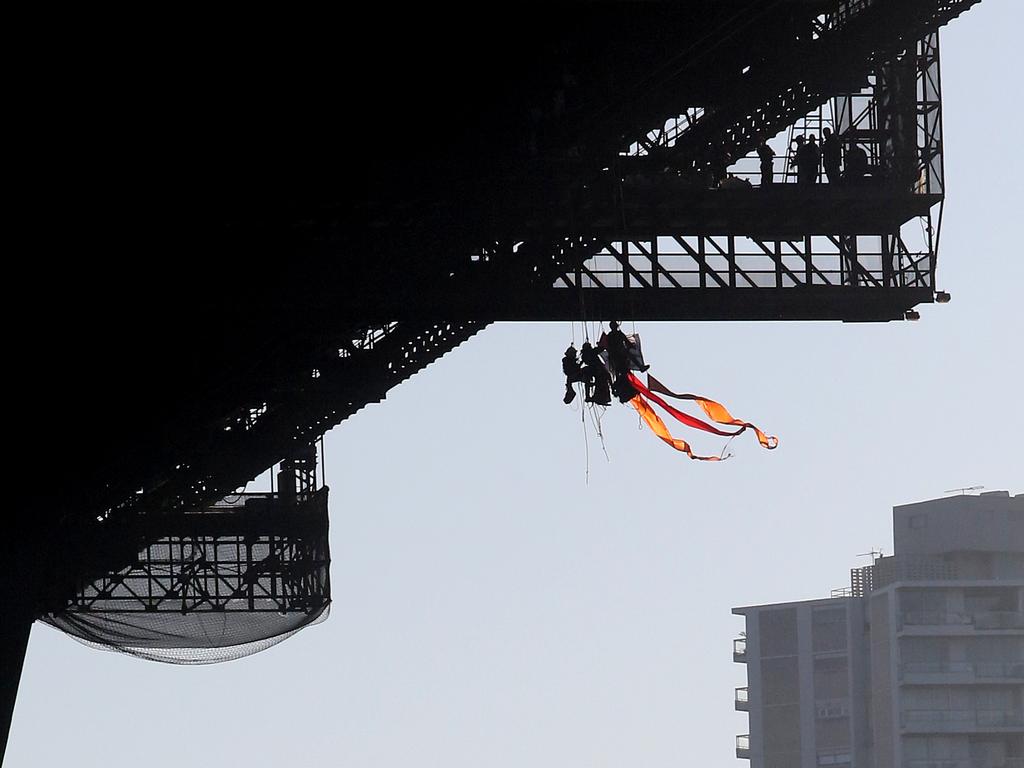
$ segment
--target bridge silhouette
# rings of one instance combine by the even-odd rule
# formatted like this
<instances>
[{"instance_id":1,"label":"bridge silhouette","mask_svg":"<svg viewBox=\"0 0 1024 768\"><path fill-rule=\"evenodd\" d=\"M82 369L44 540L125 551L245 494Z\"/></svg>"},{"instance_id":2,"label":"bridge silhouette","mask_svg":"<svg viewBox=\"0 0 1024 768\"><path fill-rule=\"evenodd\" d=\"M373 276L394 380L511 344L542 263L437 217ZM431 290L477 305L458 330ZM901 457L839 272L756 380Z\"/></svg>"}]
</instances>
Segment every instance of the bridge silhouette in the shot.
<instances>
[{"instance_id":1,"label":"bridge silhouette","mask_svg":"<svg viewBox=\"0 0 1024 768\"><path fill-rule=\"evenodd\" d=\"M444 30L424 40L415 11L388 44L393 62L350 52L331 68L316 58L294 94L257 83L209 84L212 60L178 76L192 89L185 98L160 88L149 106L196 116L209 128L189 140L181 114L162 132L125 139L91 136L115 161L117 195L86 200L71 219L92 255L46 283L70 343L31 335L18 345L35 377L25 395L35 419L18 446L29 456L65 455L59 474L42 458L27 469L33 514L13 517L8 562L17 585L3 621L3 728L6 741L30 625L40 618L88 642L148 657L194 664L251 653L326 615L328 605L327 490L317 478L316 446L323 434L494 322L621 319L886 322L914 317L914 306L944 299L935 284L944 180L938 30L979 0L709 0L684 4L558 5L541 20L524 11L479 37ZM829 127L843 151L866 155L864 170L799 184L792 140ZM168 151L137 182L127 170L155 135ZM277 488L247 497L237 492L270 468ZM211 648L206 620L229 615L233 629ZM767 184L755 153L765 141L775 148ZM340 70L363 80L348 90L327 75Z\"/></svg>"}]
</instances>

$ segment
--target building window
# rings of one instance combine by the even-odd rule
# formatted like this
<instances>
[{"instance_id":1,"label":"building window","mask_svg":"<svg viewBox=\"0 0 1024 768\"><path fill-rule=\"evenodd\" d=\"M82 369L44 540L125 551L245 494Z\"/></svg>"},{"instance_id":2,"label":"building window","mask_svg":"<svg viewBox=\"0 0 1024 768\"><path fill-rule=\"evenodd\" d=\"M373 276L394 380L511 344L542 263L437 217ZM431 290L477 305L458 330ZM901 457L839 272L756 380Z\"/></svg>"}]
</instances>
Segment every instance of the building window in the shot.
<instances>
[{"instance_id":1,"label":"building window","mask_svg":"<svg viewBox=\"0 0 1024 768\"><path fill-rule=\"evenodd\" d=\"M759 612L759 629L760 637L759 641L762 658L791 655L797 655L797 618L795 608L767 610Z\"/></svg>"},{"instance_id":2,"label":"building window","mask_svg":"<svg viewBox=\"0 0 1024 768\"><path fill-rule=\"evenodd\" d=\"M813 612L812 625L812 640L814 652L825 652L844 651L847 646L847 632L846 609L817 609Z\"/></svg>"},{"instance_id":3,"label":"building window","mask_svg":"<svg viewBox=\"0 0 1024 768\"><path fill-rule=\"evenodd\" d=\"M815 701L830 702L836 699L845 699L849 694L849 678L848 665L846 657L827 657L815 659L814 665L814 683Z\"/></svg>"},{"instance_id":4,"label":"building window","mask_svg":"<svg viewBox=\"0 0 1024 768\"><path fill-rule=\"evenodd\" d=\"M790 704L799 702L800 694L798 664L797 657L780 657L762 660L762 701L765 706L774 706Z\"/></svg>"}]
</instances>

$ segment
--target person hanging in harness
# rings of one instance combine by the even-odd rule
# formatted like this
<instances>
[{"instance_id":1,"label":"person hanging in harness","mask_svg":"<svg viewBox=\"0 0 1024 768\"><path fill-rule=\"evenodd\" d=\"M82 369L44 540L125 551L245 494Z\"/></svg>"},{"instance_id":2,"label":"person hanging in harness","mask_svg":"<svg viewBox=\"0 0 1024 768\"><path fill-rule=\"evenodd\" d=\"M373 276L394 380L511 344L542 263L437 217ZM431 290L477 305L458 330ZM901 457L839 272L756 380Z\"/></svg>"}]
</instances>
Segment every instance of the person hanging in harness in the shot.
<instances>
[{"instance_id":1,"label":"person hanging in harness","mask_svg":"<svg viewBox=\"0 0 1024 768\"><path fill-rule=\"evenodd\" d=\"M565 385L565 393L563 401L566 405L572 403L576 396L576 392L573 385L578 382L585 382L585 374L578 358L578 354L575 346L571 344L566 350L562 359L562 371L566 378Z\"/></svg>"},{"instance_id":2,"label":"person hanging in harness","mask_svg":"<svg viewBox=\"0 0 1024 768\"><path fill-rule=\"evenodd\" d=\"M639 348L637 337L626 336L621 330L618 321L610 321L610 331L602 337L603 345L607 351L610 367L614 376L613 392L621 402L627 402L636 396L637 392L629 380L630 370L646 371L649 366L644 364Z\"/></svg>"},{"instance_id":3,"label":"person hanging in harness","mask_svg":"<svg viewBox=\"0 0 1024 768\"><path fill-rule=\"evenodd\" d=\"M627 375L629 368L629 343L626 336L621 330L617 321L612 320L609 324L610 330L605 336L610 366L616 378Z\"/></svg>"},{"instance_id":4,"label":"person hanging in harness","mask_svg":"<svg viewBox=\"0 0 1024 768\"><path fill-rule=\"evenodd\" d=\"M584 401L606 406L611 404L610 379L608 371L597 350L588 342L584 342L581 351L581 356L587 392Z\"/></svg>"},{"instance_id":5,"label":"person hanging in harness","mask_svg":"<svg viewBox=\"0 0 1024 768\"><path fill-rule=\"evenodd\" d=\"M628 402L655 435L673 448L695 460L717 462L729 458L724 449L721 454L697 455L686 441L672 435L661 416L654 410L654 405L660 406L666 414L685 426L731 439L748 430L753 431L762 447L770 450L778 446L778 438L765 433L753 424L736 418L720 403L698 395L674 392L648 374L646 385L633 372L645 372L650 368L643 359L640 337L636 333L625 335L617 321L610 321L608 332L602 334L595 347L588 341L583 344L579 360L574 345L570 345L563 356L563 372L566 377L566 405L575 399L573 385L581 375L586 387L586 402L607 406L611 404L609 386L611 378L610 371L614 373L616 394L623 403ZM669 404L665 398L694 402L711 421L706 421ZM600 434L599 416L595 424Z\"/></svg>"}]
</instances>

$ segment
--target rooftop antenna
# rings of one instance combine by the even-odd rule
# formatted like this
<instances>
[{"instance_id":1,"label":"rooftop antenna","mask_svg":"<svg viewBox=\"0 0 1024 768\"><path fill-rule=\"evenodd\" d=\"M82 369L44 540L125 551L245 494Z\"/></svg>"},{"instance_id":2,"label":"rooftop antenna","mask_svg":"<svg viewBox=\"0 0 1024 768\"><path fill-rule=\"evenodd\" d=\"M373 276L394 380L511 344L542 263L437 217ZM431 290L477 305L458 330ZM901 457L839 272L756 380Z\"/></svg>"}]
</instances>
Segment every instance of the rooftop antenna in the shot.
<instances>
[{"instance_id":1,"label":"rooftop antenna","mask_svg":"<svg viewBox=\"0 0 1024 768\"><path fill-rule=\"evenodd\" d=\"M883 552L881 548L872 548L872 550L868 552L864 553L858 553L855 557L871 557L873 561L883 556Z\"/></svg>"},{"instance_id":2,"label":"rooftop antenna","mask_svg":"<svg viewBox=\"0 0 1024 768\"><path fill-rule=\"evenodd\" d=\"M944 491L945 494L959 493L960 495L964 495L970 491L974 491L983 490L986 486L979 485L975 486L956 488Z\"/></svg>"}]
</instances>

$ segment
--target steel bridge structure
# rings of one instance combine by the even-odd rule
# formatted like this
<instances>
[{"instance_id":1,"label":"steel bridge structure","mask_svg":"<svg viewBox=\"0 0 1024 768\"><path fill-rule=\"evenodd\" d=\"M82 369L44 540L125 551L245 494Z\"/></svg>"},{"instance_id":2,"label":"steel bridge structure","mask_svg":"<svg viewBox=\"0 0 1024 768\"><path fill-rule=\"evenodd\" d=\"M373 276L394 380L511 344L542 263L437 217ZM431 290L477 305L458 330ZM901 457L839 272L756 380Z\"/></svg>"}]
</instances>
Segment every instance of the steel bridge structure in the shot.
<instances>
[{"instance_id":1,"label":"steel bridge structure","mask_svg":"<svg viewBox=\"0 0 1024 768\"><path fill-rule=\"evenodd\" d=\"M324 616L329 602L326 489L316 479L316 448L323 434L494 322L621 319L888 322L914 316L914 307L941 298L936 280L944 194L939 30L979 0L702 0L685 9L655 3L635 5L604 51L591 51L580 41L615 24L621 10L579 5L552 15L551 29L514 28L478 47L463 39L465 58L440 59L424 77L436 84L478 62L491 80L468 81L444 102L464 110L442 127L414 81L399 99L376 93L362 107L380 117L376 149L365 161L366 184L351 192L363 144L351 140L326 187L315 174L274 176L256 193L241 172L226 186L195 190L203 207L159 218L133 244L166 230L174 255L205 248L140 294L106 290L103 328L147 328L112 345L109 362L128 359L137 394L86 383L81 398L99 405L81 431L100 436L81 468L40 487L42 513L21 525L17 541L47 541L45 557L20 547L8 559L22 588L4 618L3 743L10 723L29 627L38 618L98 645L116 645L147 658L173 659L184 648L232 648L240 636L209 634L228 615L267 617L255 640L266 644ZM856 149L868 158L864 173L798 184L793 174L792 137L829 126L846 154ZM534 64L498 65L503 53L519 51L525 30L537 37ZM129 614L136 630L153 636L147 651L110 633ZM279 489L267 494L238 494L253 478L276 466ZM765 141L776 151L767 184L755 153ZM288 266L277 271L248 268L268 254ZM207 640L170 641L178 625ZM81 356L82 369L101 371L92 348ZM423 48L408 51L408 78L415 73ZM56 383L39 397L52 404L63 397ZM236 280L239 271L263 273L260 279Z\"/></svg>"}]
</instances>

